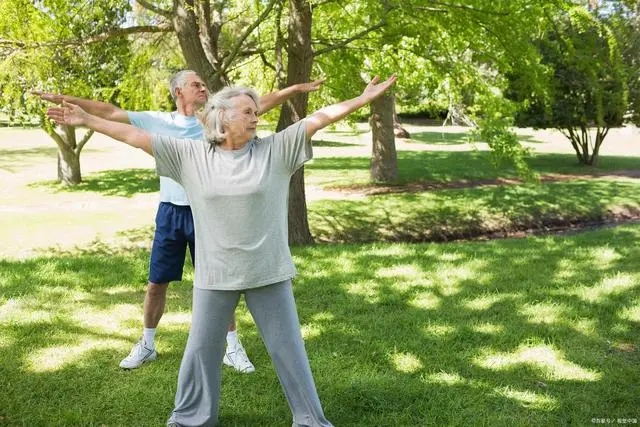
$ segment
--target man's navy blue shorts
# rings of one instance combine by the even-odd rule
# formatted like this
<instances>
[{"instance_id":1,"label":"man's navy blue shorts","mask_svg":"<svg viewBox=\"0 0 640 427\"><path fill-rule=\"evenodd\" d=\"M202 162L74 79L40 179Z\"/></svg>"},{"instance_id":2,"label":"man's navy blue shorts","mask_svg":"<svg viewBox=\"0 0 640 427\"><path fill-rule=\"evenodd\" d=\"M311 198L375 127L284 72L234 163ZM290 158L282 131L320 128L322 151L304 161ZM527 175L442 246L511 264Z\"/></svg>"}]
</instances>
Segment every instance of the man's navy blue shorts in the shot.
<instances>
[{"instance_id":1,"label":"man's navy blue shorts","mask_svg":"<svg viewBox=\"0 0 640 427\"><path fill-rule=\"evenodd\" d=\"M186 251L188 245L191 258L194 263L195 237L192 212L190 206L181 206L161 201L157 212L155 233L151 253L149 272L149 282L159 284L182 280L183 269L185 261Z\"/></svg>"}]
</instances>

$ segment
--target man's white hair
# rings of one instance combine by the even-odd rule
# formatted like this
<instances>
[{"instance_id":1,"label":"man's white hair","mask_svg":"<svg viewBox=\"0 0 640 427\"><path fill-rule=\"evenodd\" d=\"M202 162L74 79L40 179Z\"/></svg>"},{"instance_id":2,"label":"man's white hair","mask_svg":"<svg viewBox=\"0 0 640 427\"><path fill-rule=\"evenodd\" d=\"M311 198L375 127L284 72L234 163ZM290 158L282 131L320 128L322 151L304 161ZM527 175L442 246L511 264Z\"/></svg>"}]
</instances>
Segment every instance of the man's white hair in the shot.
<instances>
[{"instance_id":1,"label":"man's white hair","mask_svg":"<svg viewBox=\"0 0 640 427\"><path fill-rule=\"evenodd\" d=\"M178 88L184 88L186 84L188 77L192 75L198 76L197 72L190 70L183 70L176 73L170 78L169 87L171 95L174 101L177 99L176 90Z\"/></svg>"}]
</instances>

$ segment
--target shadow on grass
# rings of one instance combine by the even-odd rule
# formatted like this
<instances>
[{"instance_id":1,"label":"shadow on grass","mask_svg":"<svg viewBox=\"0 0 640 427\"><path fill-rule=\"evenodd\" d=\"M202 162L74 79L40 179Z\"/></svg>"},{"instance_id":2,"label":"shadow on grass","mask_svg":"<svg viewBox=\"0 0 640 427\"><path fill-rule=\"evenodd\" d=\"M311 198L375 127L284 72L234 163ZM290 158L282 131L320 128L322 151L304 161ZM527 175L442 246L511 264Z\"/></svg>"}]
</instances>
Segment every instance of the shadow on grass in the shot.
<instances>
[{"instance_id":1,"label":"shadow on grass","mask_svg":"<svg viewBox=\"0 0 640 427\"><path fill-rule=\"evenodd\" d=\"M309 220L314 236L321 242L358 242L362 243L378 241L405 242L445 241L503 236L525 231L542 232L548 230L597 225L613 221L637 220L640 215L640 187L635 182L603 180L573 181L540 185L513 185L466 188L436 192L410 193L368 197L363 200L325 200L309 204Z\"/></svg>"},{"instance_id":2,"label":"shadow on grass","mask_svg":"<svg viewBox=\"0 0 640 427\"><path fill-rule=\"evenodd\" d=\"M457 145L478 142L482 142L472 135L472 131L464 132L443 132L443 131L434 129L434 130L412 133L411 138L412 140L433 145ZM530 135L518 135L519 142L538 143L543 143L543 142Z\"/></svg>"},{"instance_id":3,"label":"shadow on grass","mask_svg":"<svg viewBox=\"0 0 640 427\"><path fill-rule=\"evenodd\" d=\"M345 147L354 146L359 145L355 143L339 142L335 141L319 140L314 140L313 142L313 146L316 147Z\"/></svg>"},{"instance_id":4,"label":"shadow on grass","mask_svg":"<svg viewBox=\"0 0 640 427\"><path fill-rule=\"evenodd\" d=\"M307 333L306 346L327 417L338 426L473 425L517 425L523 419L529 425L584 425L603 414L620 418L637 411L637 354L618 351L614 344L636 342L640 326L622 314L632 310L640 297L639 286L620 280L638 274L640 227L625 227L566 238L554 238L443 245L314 246L292 249L300 272L294 286L301 322ZM124 333L117 317L135 318L122 309L142 302L147 251L124 251L110 253L99 252L58 254L26 261L2 262L0 289L3 305L0 354L0 387L11 392L0 394L0 419L9 425L129 425L143 419L150 425L163 425L172 407L176 378L188 325L162 320L159 360L131 373L116 366L135 338L140 322L125 321L133 332ZM290 419L289 410L256 329L242 306L238 311L243 342L258 370L252 375L237 375L225 369L220 413L223 426L281 425ZM173 285L169 294L167 318L189 314L191 287ZM618 284L613 291L606 284L617 277ZM607 259L594 262L601 253L609 254Z\"/></svg>"},{"instance_id":5,"label":"shadow on grass","mask_svg":"<svg viewBox=\"0 0 640 427\"><path fill-rule=\"evenodd\" d=\"M634 366L638 353L621 351L613 343L635 343L640 329L639 323L618 314L633 308L640 297L640 288L630 279L617 292L605 291L607 281L615 277L638 277L634 262L640 259L640 250L632 244L640 234L640 227L595 232L591 237L529 239L525 241L499 241L460 245L342 246L330 260L322 255L324 248L296 248L301 276L295 283L301 318L323 332L321 338L312 340L307 347L321 373L316 376L326 406L339 414L332 419L340 425L520 425L516 420L527 420L527 425L584 425L610 405L612 415L632 411L636 403L634 382L640 377ZM609 263L594 262L593 255L610 247L620 260ZM593 287L594 299L579 296L577 289ZM616 387L617 380L634 390ZM607 388L615 388L613 402ZM315 297L322 288L322 298Z\"/></svg>"},{"instance_id":6,"label":"shadow on grass","mask_svg":"<svg viewBox=\"0 0 640 427\"><path fill-rule=\"evenodd\" d=\"M0 150L0 169L13 173L42 162L43 158L51 158L53 162L57 157L58 148L51 146L53 147L42 147L29 149L7 150Z\"/></svg>"},{"instance_id":7,"label":"shadow on grass","mask_svg":"<svg viewBox=\"0 0 640 427\"><path fill-rule=\"evenodd\" d=\"M455 145L466 144L472 142L470 134L466 132L453 132L455 133L436 131L427 131L423 132L411 133L411 140L433 145Z\"/></svg>"},{"instance_id":8,"label":"shadow on grass","mask_svg":"<svg viewBox=\"0 0 640 427\"><path fill-rule=\"evenodd\" d=\"M122 170L111 170L95 173L84 177L82 183L74 186L63 186L55 182L37 183L30 185L40 187L48 187L53 189L58 192L93 192L100 193L104 195L115 196L130 197L140 193L151 193L159 191L159 178L154 169L124 169Z\"/></svg>"},{"instance_id":9,"label":"shadow on grass","mask_svg":"<svg viewBox=\"0 0 640 427\"><path fill-rule=\"evenodd\" d=\"M538 144L542 144L546 142L542 141L541 141L535 138L534 136L530 135L518 135L518 139L520 142L524 142Z\"/></svg>"}]
</instances>

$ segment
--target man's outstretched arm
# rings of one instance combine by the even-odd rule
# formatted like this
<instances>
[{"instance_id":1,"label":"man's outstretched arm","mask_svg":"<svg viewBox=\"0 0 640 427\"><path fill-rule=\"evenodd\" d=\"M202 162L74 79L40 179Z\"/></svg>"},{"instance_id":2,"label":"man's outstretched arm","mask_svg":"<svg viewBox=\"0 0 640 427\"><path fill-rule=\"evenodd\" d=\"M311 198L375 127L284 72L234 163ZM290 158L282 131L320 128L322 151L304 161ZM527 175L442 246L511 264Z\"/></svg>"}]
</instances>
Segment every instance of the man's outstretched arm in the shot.
<instances>
[{"instance_id":1,"label":"man's outstretched arm","mask_svg":"<svg viewBox=\"0 0 640 427\"><path fill-rule=\"evenodd\" d=\"M258 114L261 115L281 104L296 94L312 92L320 89L325 80L326 79L320 79L312 82L297 84L295 84L283 89L260 97L259 102L260 104Z\"/></svg>"},{"instance_id":2,"label":"man's outstretched arm","mask_svg":"<svg viewBox=\"0 0 640 427\"><path fill-rule=\"evenodd\" d=\"M123 123L130 123L127 112L124 110L111 104L103 102L60 94L56 94L39 91L32 91L31 93L39 97L43 100L60 105L63 101L80 107L89 114L108 120Z\"/></svg>"},{"instance_id":3,"label":"man's outstretched arm","mask_svg":"<svg viewBox=\"0 0 640 427\"><path fill-rule=\"evenodd\" d=\"M80 126L85 126L95 131L103 134L136 148L140 148L148 154L153 155L151 144L151 134L134 126L103 118L89 114L77 105L64 101L60 107L50 107L47 111L47 116L56 123L61 125Z\"/></svg>"}]
</instances>

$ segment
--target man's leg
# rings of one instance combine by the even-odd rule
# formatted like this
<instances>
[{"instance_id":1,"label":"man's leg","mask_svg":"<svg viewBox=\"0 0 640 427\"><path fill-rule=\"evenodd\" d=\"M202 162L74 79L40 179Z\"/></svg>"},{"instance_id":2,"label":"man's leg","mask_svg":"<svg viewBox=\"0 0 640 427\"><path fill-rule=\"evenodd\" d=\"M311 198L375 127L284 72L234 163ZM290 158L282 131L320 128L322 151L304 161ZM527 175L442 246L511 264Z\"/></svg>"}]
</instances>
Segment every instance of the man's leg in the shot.
<instances>
[{"instance_id":1,"label":"man's leg","mask_svg":"<svg viewBox=\"0 0 640 427\"><path fill-rule=\"evenodd\" d=\"M156 217L156 225L149 266L149 278L143 306L143 322L144 326L142 339L135 344L128 356L121 361L120 367L127 369L134 369L146 362L155 360L157 356L154 339L156 330L165 308L167 290L170 281L181 281L188 242L182 229L182 218L187 208L166 203L160 203ZM190 215L190 209L187 213Z\"/></svg>"},{"instance_id":2,"label":"man's leg","mask_svg":"<svg viewBox=\"0 0 640 427\"><path fill-rule=\"evenodd\" d=\"M228 327L226 338L227 344L225 354L223 360L224 364L232 367L237 371L243 373L250 373L256 371L254 366L248 357L244 348L238 336L236 328L235 313L234 313L231 321Z\"/></svg>"},{"instance_id":3,"label":"man's leg","mask_svg":"<svg viewBox=\"0 0 640 427\"><path fill-rule=\"evenodd\" d=\"M155 348L154 337L155 339L155 332L165 310L166 298L169 283L158 283L148 282L147 289L145 296L143 308L143 315L144 331L143 336L145 343L150 344L150 348Z\"/></svg>"}]
</instances>

